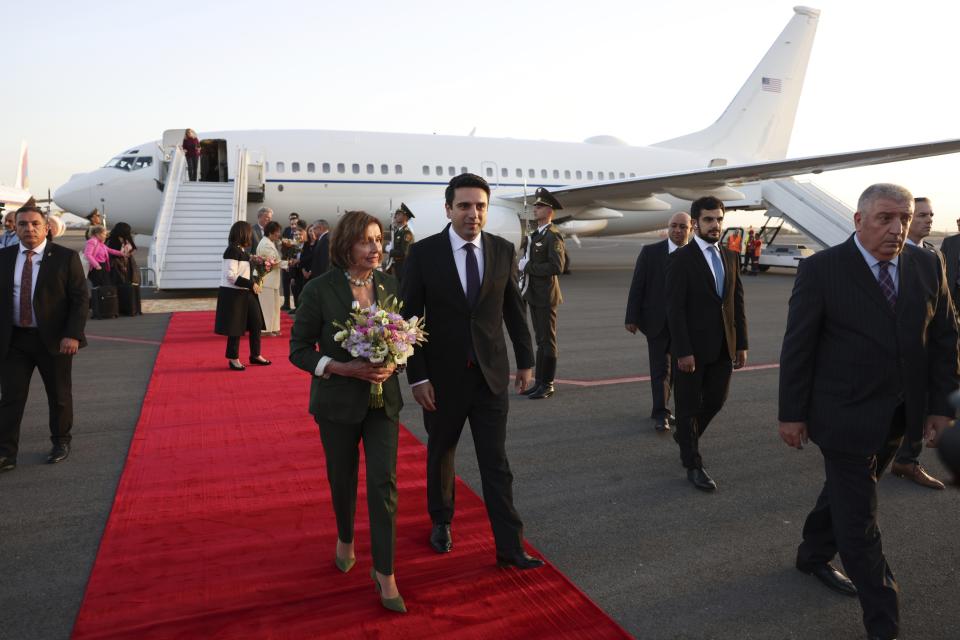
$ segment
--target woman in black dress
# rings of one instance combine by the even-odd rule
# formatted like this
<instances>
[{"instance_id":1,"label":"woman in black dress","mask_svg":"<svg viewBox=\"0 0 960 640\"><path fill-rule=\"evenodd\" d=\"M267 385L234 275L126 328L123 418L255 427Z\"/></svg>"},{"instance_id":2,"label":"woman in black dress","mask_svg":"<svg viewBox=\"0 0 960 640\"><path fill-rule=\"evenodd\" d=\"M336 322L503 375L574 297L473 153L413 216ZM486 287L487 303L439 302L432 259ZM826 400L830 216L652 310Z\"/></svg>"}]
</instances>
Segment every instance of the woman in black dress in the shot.
<instances>
[{"instance_id":1,"label":"woman in black dress","mask_svg":"<svg viewBox=\"0 0 960 640\"><path fill-rule=\"evenodd\" d=\"M250 364L264 366L272 363L260 355L260 333L265 327L257 294L261 289L251 273L250 256L248 252L252 242L252 228L247 222L239 221L233 224L229 232L228 246L223 255L222 275L218 294L215 325L215 333L227 336L226 356L231 370L240 371L246 369L239 359L239 340L245 332L249 332Z\"/></svg>"}]
</instances>

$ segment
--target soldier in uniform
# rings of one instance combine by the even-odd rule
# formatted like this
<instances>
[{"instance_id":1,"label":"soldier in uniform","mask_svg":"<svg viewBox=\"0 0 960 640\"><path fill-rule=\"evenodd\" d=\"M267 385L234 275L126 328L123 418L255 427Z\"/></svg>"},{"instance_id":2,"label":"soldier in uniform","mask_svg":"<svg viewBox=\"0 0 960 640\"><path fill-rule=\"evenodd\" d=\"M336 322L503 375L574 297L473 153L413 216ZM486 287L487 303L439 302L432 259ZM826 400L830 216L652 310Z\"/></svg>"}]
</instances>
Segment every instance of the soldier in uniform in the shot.
<instances>
[{"instance_id":1,"label":"soldier in uniform","mask_svg":"<svg viewBox=\"0 0 960 640\"><path fill-rule=\"evenodd\" d=\"M559 230L552 222L556 210L562 209L561 203L544 188L537 188L533 210L537 229L523 239L521 246L521 257L518 266L523 281L522 286L523 297L529 306L537 346L536 363L536 383L523 394L532 399L547 399L555 393L554 384L558 353L557 340L557 307L562 301L558 277L563 272L566 259L564 242Z\"/></svg>"},{"instance_id":2,"label":"soldier in uniform","mask_svg":"<svg viewBox=\"0 0 960 640\"><path fill-rule=\"evenodd\" d=\"M402 202L400 206L394 213L394 226L391 243L388 248L388 254L390 261L389 273L395 276L398 280L402 280L404 263L411 246L415 241L414 236L408 225L409 220L415 217L413 212Z\"/></svg>"}]
</instances>

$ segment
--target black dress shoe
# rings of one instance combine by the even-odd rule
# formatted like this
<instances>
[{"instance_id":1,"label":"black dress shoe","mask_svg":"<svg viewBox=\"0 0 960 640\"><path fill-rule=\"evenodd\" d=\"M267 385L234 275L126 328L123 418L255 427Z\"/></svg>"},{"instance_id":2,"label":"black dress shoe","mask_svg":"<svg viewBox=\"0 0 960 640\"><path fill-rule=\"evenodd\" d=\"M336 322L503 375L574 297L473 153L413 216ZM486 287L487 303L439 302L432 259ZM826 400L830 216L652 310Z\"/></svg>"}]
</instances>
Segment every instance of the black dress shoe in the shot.
<instances>
[{"instance_id":1,"label":"black dress shoe","mask_svg":"<svg viewBox=\"0 0 960 640\"><path fill-rule=\"evenodd\" d=\"M656 431L661 432L666 432L670 431L670 426L669 422L667 418L654 418L654 427Z\"/></svg>"},{"instance_id":2,"label":"black dress shoe","mask_svg":"<svg viewBox=\"0 0 960 640\"><path fill-rule=\"evenodd\" d=\"M802 572L813 576L830 589L838 593L849 596L856 597L858 592L853 584L846 576L829 563L822 563L809 566L802 566L798 565L796 568Z\"/></svg>"},{"instance_id":3,"label":"black dress shoe","mask_svg":"<svg viewBox=\"0 0 960 640\"><path fill-rule=\"evenodd\" d=\"M539 568L544 565L543 560L530 556L525 552L522 551L509 555L497 553L497 565L502 568L509 567L514 567L522 570Z\"/></svg>"},{"instance_id":4,"label":"black dress shoe","mask_svg":"<svg viewBox=\"0 0 960 640\"><path fill-rule=\"evenodd\" d=\"M541 384L540 381L534 381L534 383L528 388L521 392L519 395L528 396L534 393L539 389Z\"/></svg>"},{"instance_id":5,"label":"black dress shoe","mask_svg":"<svg viewBox=\"0 0 960 640\"><path fill-rule=\"evenodd\" d=\"M713 492L717 490L717 486L713 479L701 468L696 468L694 469L688 469L687 473L688 479L697 489L708 492Z\"/></svg>"},{"instance_id":6,"label":"black dress shoe","mask_svg":"<svg viewBox=\"0 0 960 640\"><path fill-rule=\"evenodd\" d=\"M551 382L543 382L536 391L528 396L528 399L545 399L551 397L555 392L554 384Z\"/></svg>"},{"instance_id":7,"label":"black dress shoe","mask_svg":"<svg viewBox=\"0 0 960 640\"><path fill-rule=\"evenodd\" d=\"M241 364L236 364L235 365L233 361L228 361L229 368L232 370L237 371L241 371L245 370L245 366Z\"/></svg>"},{"instance_id":8,"label":"black dress shoe","mask_svg":"<svg viewBox=\"0 0 960 640\"><path fill-rule=\"evenodd\" d=\"M259 355L256 359L251 359L250 362L251 365L262 366L267 366L272 364L271 360L266 359Z\"/></svg>"},{"instance_id":9,"label":"black dress shoe","mask_svg":"<svg viewBox=\"0 0 960 640\"><path fill-rule=\"evenodd\" d=\"M430 536L430 546L438 553L447 553L451 551L452 545L451 529L449 524L434 524Z\"/></svg>"},{"instance_id":10,"label":"black dress shoe","mask_svg":"<svg viewBox=\"0 0 960 640\"><path fill-rule=\"evenodd\" d=\"M49 464L55 464L62 461L68 457L70 450L70 445L66 443L57 443L59 444L54 444L46 461Z\"/></svg>"},{"instance_id":11,"label":"black dress shoe","mask_svg":"<svg viewBox=\"0 0 960 640\"><path fill-rule=\"evenodd\" d=\"M14 470L16 466L16 462L12 459L7 457L0 457L0 472L10 471Z\"/></svg>"}]
</instances>

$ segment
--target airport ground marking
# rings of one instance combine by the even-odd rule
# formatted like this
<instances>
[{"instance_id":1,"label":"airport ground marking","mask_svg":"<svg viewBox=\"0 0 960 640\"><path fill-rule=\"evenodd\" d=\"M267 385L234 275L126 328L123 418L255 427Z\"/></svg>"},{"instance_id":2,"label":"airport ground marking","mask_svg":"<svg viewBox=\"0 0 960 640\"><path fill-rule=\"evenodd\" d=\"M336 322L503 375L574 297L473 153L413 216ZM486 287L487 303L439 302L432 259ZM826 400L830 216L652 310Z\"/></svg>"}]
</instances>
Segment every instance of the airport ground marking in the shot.
<instances>
[{"instance_id":1,"label":"airport ground marking","mask_svg":"<svg viewBox=\"0 0 960 640\"><path fill-rule=\"evenodd\" d=\"M162 341L133 338L128 338L104 336L86 334L87 339L108 341L153 345L158 346L162 344Z\"/></svg>"},{"instance_id":2,"label":"airport ground marking","mask_svg":"<svg viewBox=\"0 0 960 640\"><path fill-rule=\"evenodd\" d=\"M650 376L634 376L620 378L593 380L584 380L558 379L556 383L576 386L589 387L642 382L650 381ZM733 372L745 372L765 370L778 369L779 363L772 363L770 364L763 364L746 366Z\"/></svg>"}]
</instances>

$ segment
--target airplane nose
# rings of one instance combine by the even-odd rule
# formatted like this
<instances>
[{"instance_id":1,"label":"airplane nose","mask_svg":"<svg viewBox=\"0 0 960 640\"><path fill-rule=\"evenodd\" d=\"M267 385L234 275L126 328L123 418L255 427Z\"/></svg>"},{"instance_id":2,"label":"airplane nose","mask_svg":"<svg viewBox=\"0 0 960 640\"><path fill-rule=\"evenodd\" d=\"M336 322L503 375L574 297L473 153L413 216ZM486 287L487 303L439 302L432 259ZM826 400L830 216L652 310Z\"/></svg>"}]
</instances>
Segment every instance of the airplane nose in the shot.
<instances>
[{"instance_id":1,"label":"airplane nose","mask_svg":"<svg viewBox=\"0 0 960 640\"><path fill-rule=\"evenodd\" d=\"M87 214L93 209L91 189L88 185L79 183L75 178L71 178L68 182L56 189L53 195L53 200L57 206L66 211L82 216Z\"/></svg>"}]
</instances>

